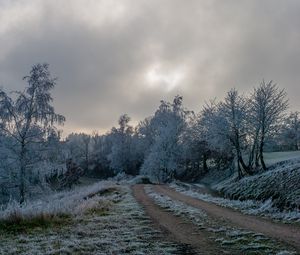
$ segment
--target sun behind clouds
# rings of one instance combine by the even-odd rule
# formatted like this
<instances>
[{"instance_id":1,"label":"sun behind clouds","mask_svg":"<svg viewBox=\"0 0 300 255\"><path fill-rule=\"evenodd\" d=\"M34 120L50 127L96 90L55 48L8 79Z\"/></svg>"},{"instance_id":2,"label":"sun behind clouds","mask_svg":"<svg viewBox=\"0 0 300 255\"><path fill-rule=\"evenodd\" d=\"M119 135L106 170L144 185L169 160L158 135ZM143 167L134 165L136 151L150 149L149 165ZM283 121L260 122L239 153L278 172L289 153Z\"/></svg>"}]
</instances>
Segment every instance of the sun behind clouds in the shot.
<instances>
[{"instance_id":1,"label":"sun behind clouds","mask_svg":"<svg viewBox=\"0 0 300 255\"><path fill-rule=\"evenodd\" d=\"M166 68L160 64L154 64L154 65L150 67L148 71L146 73L146 79L147 83L150 88L161 88L167 91L171 91L177 87L180 86L185 76L185 71L183 65L173 69L167 68Z\"/></svg>"}]
</instances>

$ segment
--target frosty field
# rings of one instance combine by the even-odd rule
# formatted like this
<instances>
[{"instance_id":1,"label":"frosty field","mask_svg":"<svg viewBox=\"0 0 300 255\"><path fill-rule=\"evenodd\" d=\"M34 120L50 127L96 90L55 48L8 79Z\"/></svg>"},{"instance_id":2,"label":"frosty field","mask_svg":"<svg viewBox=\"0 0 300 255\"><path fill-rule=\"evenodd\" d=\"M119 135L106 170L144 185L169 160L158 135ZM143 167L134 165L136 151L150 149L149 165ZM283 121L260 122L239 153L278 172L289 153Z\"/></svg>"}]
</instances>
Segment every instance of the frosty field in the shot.
<instances>
[{"instance_id":1,"label":"frosty field","mask_svg":"<svg viewBox=\"0 0 300 255\"><path fill-rule=\"evenodd\" d=\"M55 223L47 225L43 224L37 225L24 229L17 229L14 231L8 227L6 229L0 229L0 254L117 254L176 254L180 249L180 245L164 240L160 232L152 228L150 220L145 214L142 209L136 202L130 193L130 188L126 186L117 186L112 183L105 182L103 183L97 183L89 187L81 188L78 195L74 192L57 194L48 201L52 201L51 206L47 207L46 203L42 204L37 202L28 205L24 208L14 207L12 206L1 212L0 227L3 222L12 222L18 214L18 220L34 219L43 215ZM96 192L108 190L108 193L99 196ZM91 199L84 199L88 195L92 195ZM69 201L67 205L64 204Z\"/></svg>"},{"instance_id":2,"label":"frosty field","mask_svg":"<svg viewBox=\"0 0 300 255\"><path fill-rule=\"evenodd\" d=\"M154 207L152 211L137 199L132 191L134 180L120 182L112 181L104 181L77 187L71 191L59 192L40 200L34 200L21 206L17 203L11 203L0 211L0 254L109 254L113 255L120 254L170 254L214 254L218 253L225 254L295 254L298 248L291 242L274 238L264 234L241 227L230 221L210 216L210 212L190 205L188 201L180 201L162 193L160 189L161 185L142 185L138 186L152 202ZM183 193L192 199L198 199L224 205L220 197L217 202L212 199L208 199L207 195L194 192L185 192L181 185L171 184L173 194L180 194L176 190ZM181 225L180 230L195 235L190 239L184 239L172 224L174 219ZM168 223L161 218L154 218L162 213L172 220ZM185 224L190 224L195 230L185 228ZM202 244L200 247L194 243L194 239Z\"/></svg>"}]
</instances>

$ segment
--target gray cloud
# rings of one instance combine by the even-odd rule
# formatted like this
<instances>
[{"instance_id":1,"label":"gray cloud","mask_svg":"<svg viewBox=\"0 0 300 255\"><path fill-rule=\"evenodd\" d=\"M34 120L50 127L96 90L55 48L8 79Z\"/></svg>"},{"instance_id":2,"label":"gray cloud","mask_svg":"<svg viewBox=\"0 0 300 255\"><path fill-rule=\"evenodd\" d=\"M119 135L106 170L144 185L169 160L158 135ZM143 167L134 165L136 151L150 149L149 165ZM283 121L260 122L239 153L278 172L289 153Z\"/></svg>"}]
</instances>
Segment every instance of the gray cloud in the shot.
<instances>
[{"instance_id":1,"label":"gray cloud","mask_svg":"<svg viewBox=\"0 0 300 255\"><path fill-rule=\"evenodd\" d=\"M109 1L83 0L44 0L18 0L14 1L0 0L0 84L9 89L21 89L23 85L21 78L30 71L30 66L37 62L49 62L52 73L60 78L54 93L56 110L67 117L66 132L75 131L107 130L116 123L118 116L123 113L127 113L136 121L152 114L161 99L170 99L178 93L183 95L187 106L196 111L200 110L205 100L216 97L221 99L228 89L234 86L243 91L248 91L263 79L272 79L287 90L293 109L300 109L298 97L300 93L300 31L300 2L296 0L258 0L248 1L230 0L226 1L208 0L151 0L113 0ZM176 70L182 73L176 82Z\"/></svg>"}]
</instances>

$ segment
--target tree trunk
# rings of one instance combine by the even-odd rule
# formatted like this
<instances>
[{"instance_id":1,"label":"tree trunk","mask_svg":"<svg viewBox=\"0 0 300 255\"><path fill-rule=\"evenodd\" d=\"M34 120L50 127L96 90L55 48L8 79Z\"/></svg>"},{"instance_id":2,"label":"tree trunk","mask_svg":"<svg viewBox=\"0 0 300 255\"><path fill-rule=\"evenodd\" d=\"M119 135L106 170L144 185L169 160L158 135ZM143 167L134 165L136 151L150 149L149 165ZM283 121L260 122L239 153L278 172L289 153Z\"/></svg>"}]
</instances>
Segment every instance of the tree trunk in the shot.
<instances>
[{"instance_id":1,"label":"tree trunk","mask_svg":"<svg viewBox=\"0 0 300 255\"><path fill-rule=\"evenodd\" d=\"M264 143L264 135L262 135L260 146L259 151L259 155L261 163L263 170L267 170L267 168L264 161L263 151Z\"/></svg>"},{"instance_id":2,"label":"tree trunk","mask_svg":"<svg viewBox=\"0 0 300 255\"><path fill-rule=\"evenodd\" d=\"M241 179L243 176L243 174L241 170L239 159L237 157L237 163L238 175L238 179Z\"/></svg>"},{"instance_id":3,"label":"tree trunk","mask_svg":"<svg viewBox=\"0 0 300 255\"><path fill-rule=\"evenodd\" d=\"M237 160L239 163L238 164L240 168L239 162L241 165L242 167L247 174L250 174L249 168L245 163L242 156L240 144L240 138L239 138L240 136L238 131L236 128L235 133L235 138L234 145L236 150L237 156Z\"/></svg>"},{"instance_id":4,"label":"tree trunk","mask_svg":"<svg viewBox=\"0 0 300 255\"><path fill-rule=\"evenodd\" d=\"M252 168L253 167L254 155L254 146L253 146L249 154L248 165L249 168Z\"/></svg>"},{"instance_id":5,"label":"tree trunk","mask_svg":"<svg viewBox=\"0 0 300 255\"><path fill-rule=\"evenodd\" d=\"M259 129L257 129L255 133L255 135L253 143L250 154L248 164L249 169L252 169L253 167L254 162L256 167L257 167L257 153L258 141Z\"/></svg>"},{"instance_id":6,"label":"tree trunk","mask_svg":"<svg viewBox=\"0 0 300 255\"><path fill-rule=\"evenodd\" d=\"M203 169L204 173L207 173L208 171L207 161L207 157L206 154L203 154Z\"/></svg>"},{"instance_id":7,"label":"tree trunk","mask_svg":"<svg viewBox=\"0 0 300 255\"><path fill-rule=\"evenodd\" d=\"M299 150L298 141L296 138L295 145L295 150L298 151Z\"/></svg>"},{"instance_id":8,"label":"tree trunk","mask_svg":"<svg viewBox=\"0 0 300 255\"><path fill-rule=\"evenodd\" d=\"M241 153L238 158L241 165L243 169L246 173L250 175L251 173L249 168L245 163L243 159Z\"/></svg>"},{"instance_id":9,"label":"tree trunk","mask_svg":"<svg viewBox=\"0 0 300 255\"><path fill-rule=\"evenodd\" d=\"M21 144L20 161L20 182L19 186L20 198L20 204L23 204L25 200L25 170L26 166L25 157L25 143L23 140Z\"/></svg>"},{"instance_id":10,"label":"tree trunk","mask_svg":"<svg viewBox=\"0 0 300 255\"><path fill-rule=\"evenodd\" d=\"M241 165L243 169L246 173L250 175L251 174L249 170L249 168L245 163L243 159L240 147L239 142L237 142L236 150L237 152L237 159L239 163L239 168L240 166Z\"/></svg>"},{"instance_id":11,"label":"tree trunk","mask_svg":"<svg viewBox=\"0 0 300 255\"><path fill-rule=\"evenodd\" d=\"M259 153L258 146L256 146L255 153L255 166L257 169L260 165L259 162L260 156L259 158Z\"/></svg>"}]
</instances>

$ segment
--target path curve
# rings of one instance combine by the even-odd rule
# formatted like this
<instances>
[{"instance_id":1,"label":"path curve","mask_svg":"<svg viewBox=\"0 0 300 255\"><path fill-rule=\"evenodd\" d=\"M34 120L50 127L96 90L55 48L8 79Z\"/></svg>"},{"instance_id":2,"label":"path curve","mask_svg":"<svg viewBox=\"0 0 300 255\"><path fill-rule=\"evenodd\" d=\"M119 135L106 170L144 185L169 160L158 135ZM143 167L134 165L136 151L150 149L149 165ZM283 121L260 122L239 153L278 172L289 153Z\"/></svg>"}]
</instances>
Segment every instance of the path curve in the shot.
<instances>
[{"instance_id":1,"label":"path curve","mask_svg":"<svg viewBox=\"0 0 300 255\"><path fill-rule=\"evenodd\" d=\"M155 226L161 230L166 234L166 238L172 241L175 241L179 243L189 245L194 248L197 252L197 254L213 254L211 255L220 254L226 254L220 249L219 249L216 243L208 239L203 232L199 231L199 229L192 223L183 221L180 217L175 216L171 213L164 210L160 207L154 203L154 201L145 193L144 186L146 185L139 184L132 186L133 194L136 199L144 208L147 214L152 220Z\"/></svg>"},{"instance_id":2,"label":"path curve","mask_svg":"<svg viewBox=\"0 0 300 255\"><path fill-rule=\"evenodd\" d=\"M175 200L177 200L193 207L201 209L205 211L209 216L218 220L223 220L229 223L234 226L236 226L256 232L261 233L268 237L273 238L291 245L297 249L300 253L300 228L295 226L278 223L274 223L256 216L246 215L232 209L219 206L215 204L211 203L182 194L169 187L165 185L153 185L155 191L162 194L166 195Z\"/></svg>"}]
</instances>

